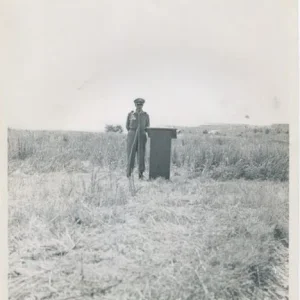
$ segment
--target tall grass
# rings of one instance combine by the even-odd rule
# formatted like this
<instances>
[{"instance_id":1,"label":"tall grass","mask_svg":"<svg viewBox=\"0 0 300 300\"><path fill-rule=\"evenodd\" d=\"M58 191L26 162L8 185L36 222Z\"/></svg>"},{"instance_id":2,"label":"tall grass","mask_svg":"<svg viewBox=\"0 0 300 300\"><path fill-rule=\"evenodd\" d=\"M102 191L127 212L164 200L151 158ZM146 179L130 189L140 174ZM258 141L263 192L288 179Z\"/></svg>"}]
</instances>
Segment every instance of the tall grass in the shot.
<instances>
[{"instance_id":1,"label":"tall grass","mask_svg":"<svg viewBox=\"0 0 300 300\"><path fill-rule=\"evenodd\" d=\"M200 174L205 174L212 178L224 180L244 178L251 180L273 180L284 181L288 180L289 167L288 142L284 141L281 143L275 142L262 136L260 138L238 137L216 137L191 135L181 140L176 140L173 142L172 163L179 167L185 167L192 172Z\"/></svg>"},{"instance_id":2,"label":"tall grass","mask_svg":"<svg viewBox=\"0 0 300 300\"><path fill-rule=\"evenodd\" d=\"M237 179L287 181L289 174L288 136L284 134L251 134L247 133L243 136L232 135L224 136L210 136L199 133L186 134L172 141L172 155L171 159L172 165L185 169L196 176L204 175L213 179L224 180ZM72 171L76 170L89 171L92 166L114 169L126 169L126 135L117 133L35 132L9 131L9 171L14 170L17 166L16 161L23 160L24 165L30 165L29 171L47 172L63 170ZM147 164L149 156L150 139L147 144Z\"/></svg>"}]
</instances>

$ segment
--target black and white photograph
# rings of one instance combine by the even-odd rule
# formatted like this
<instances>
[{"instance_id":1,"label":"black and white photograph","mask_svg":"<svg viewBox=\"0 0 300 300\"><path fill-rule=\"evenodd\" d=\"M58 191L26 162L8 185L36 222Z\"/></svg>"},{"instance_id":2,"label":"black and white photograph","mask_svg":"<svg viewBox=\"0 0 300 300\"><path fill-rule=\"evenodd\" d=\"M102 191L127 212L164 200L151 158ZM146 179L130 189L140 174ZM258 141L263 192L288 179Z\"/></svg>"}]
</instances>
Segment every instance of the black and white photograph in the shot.
<instances>
[{"instance_id":1,"label":"black and white photograph","mask_svg":"<svg viewBox=\"0 0 300 300\"><path fill-rule=\"evenodd\" d=\"M281 300L296 299L291 296L291 226L291 179L291 152L296 140L292 136L295 109L290 104L298 101L298 83L294 82L297 71L297 1L289 0L197 0L129 0L125 1L107 0L15 0L3 7L4 24L9 32L6 68L2 75L9 82L2 91L5 102L7 166L7 215L1 222L7 222L7 300L71 300L75 299L124 300Z\"/></svg>"}]
</instances>

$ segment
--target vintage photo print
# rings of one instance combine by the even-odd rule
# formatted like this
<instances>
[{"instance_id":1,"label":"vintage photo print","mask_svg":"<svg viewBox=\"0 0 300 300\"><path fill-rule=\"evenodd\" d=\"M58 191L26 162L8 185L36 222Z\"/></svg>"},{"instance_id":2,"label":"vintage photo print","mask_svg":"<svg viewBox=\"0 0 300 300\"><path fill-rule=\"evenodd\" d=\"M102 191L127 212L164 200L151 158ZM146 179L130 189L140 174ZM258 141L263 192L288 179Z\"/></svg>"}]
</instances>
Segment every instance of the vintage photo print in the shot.
<instances>
[{"instance_id":1,"label":"vintage photo print","mask_svg":"<svg viewBox=\"0 0 300 300\"><path fill-rule=\"evenodd\" d=\"M3 299L18 300L67 300L72 299L139 300L163 299L176 300L268 300L297 299L298 229L298 90L298 51L297 0L279 0L209 0L129 0L125 1L103 0L33 0L29 1L5 1L2 7L4 47L2 51L1 132L1 223L3 235L1 242L1 283Z\"/></svg>"}]
</instances>

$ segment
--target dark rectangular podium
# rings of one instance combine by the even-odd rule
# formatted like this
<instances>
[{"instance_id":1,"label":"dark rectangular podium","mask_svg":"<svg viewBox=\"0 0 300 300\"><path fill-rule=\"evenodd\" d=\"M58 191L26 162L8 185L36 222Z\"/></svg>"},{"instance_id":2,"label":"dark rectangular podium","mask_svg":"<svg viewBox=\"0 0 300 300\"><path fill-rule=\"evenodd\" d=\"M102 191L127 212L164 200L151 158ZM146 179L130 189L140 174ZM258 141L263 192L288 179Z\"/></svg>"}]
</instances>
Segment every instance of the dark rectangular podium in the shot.
<instances>
[{"instance_id":1,"label":"dark rectangular podium","mask_svg":"<svg viewBox=\"0 0 300 300\"><path fill-rule=\"evenodd\" d=\"M158 177L162 177L166 179L170 178L171 149L171 139L177 138L177 130L172 128L147 128L148 135L150 139L150 152L149 175L149 179L154 179Z\"/></svg>"}]
</instances>

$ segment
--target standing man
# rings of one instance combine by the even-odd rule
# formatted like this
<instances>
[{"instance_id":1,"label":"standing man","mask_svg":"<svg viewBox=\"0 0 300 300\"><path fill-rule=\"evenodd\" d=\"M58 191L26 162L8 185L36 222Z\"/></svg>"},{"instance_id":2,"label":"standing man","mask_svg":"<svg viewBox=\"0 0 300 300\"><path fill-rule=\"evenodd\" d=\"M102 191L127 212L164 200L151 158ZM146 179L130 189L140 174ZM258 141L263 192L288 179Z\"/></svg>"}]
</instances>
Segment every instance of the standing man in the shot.
<instances>
[{"instance_id":1,"label":"standing man","mask_svg":"<svg viewBox=\"0 0 300 300\"><path fill-rule=\"evenodd\" d=\"M128 132L127 141L127 177L130 177L133 169L135 161L136 153L138 154L138 164L139 178L142 179L143 177L143 173L145 170L145 154L147 138L146 130L150 125L150 119L148 114L143 111L143 107L145 100L141 98L138 98L133 101L136 107L136 111L132 111L128 114L126 124L126 128Z\"/></svg>"}]
</instances>

